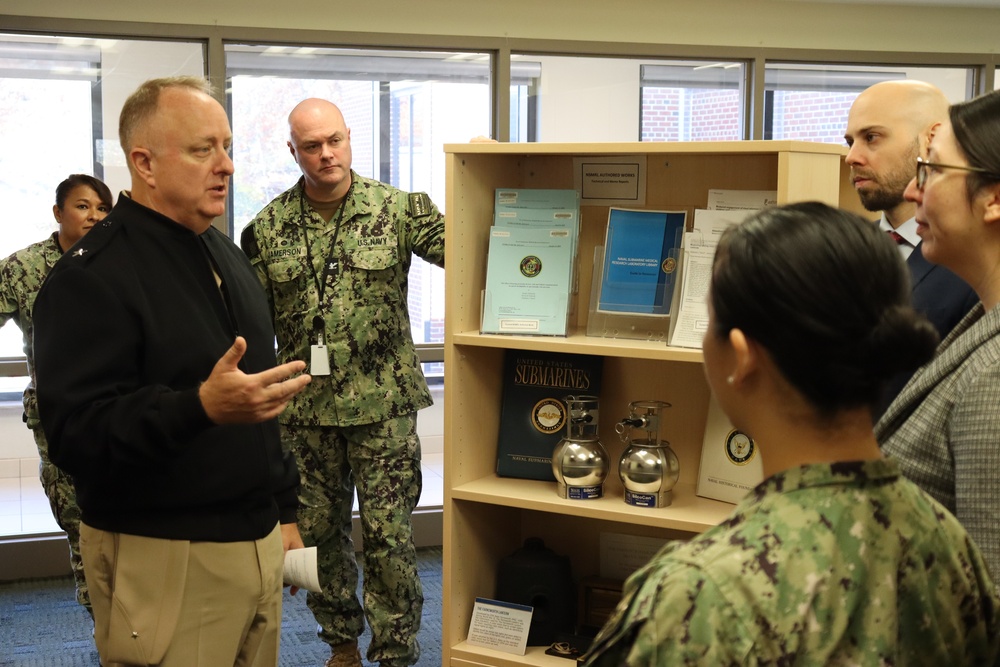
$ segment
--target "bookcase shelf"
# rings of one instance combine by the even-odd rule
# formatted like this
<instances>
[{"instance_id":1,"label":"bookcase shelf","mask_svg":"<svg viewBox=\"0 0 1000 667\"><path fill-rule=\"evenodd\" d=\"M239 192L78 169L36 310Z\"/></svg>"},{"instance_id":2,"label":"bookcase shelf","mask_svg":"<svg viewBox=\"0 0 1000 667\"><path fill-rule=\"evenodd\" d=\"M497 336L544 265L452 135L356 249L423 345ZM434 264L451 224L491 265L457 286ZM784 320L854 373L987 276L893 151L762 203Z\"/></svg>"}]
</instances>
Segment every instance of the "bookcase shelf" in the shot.
<instances>
[{"instance_id":1,"label":"bookcase shelf","mask_svg":"<svg viewBox=\"0 0 1000 667\"><path fill-rule=\"evenodd\" d=\"M812 199L859 210L840 146L788 141L572 144L458 144L445 146L446 166L445 482L443 554L443 666L466 667L566 666L566 659L544 655L544 647L530 647L524 657L469 645L465 642L475 597L494 597L498 561L520 547L526 537L541 536L549 548L570 558L575 578L599 574L599 540L602 532L668 539L686 539L717 524L731 512L733 505L699 497L694 493L709 399L700 350L670 347L663 342L585 336L593 267L580 261L579 291L568 337L545 337L479 334L481 294L484 285L495 188L574 188L573 158L592 156L642 156L646 159L646 208L670 210L705 208L709 189L776 190L779 203ZM507 349L599 355L603 358L599 435L612 464L603 499L582 501L558 498L555 483L498 477L495 472L504 354ZM615 465L624 447L613 425L626 415L629 401L662 400L672 404L664 416L664 434L679 458L681 472L671 506L654 510L625 504ZM593 206L581 205L579 258L593 257L594 246L602 244L609 206Z\"/></svg>"},{"instance_id":2,"label":"bookcase shelf","mask_svg":"<svg viewBox=\"0 0 1000 667\"><path fill-rule=\"evenodd\" d=\"M452 490L452 498L494 505L546 512L556 515L553 519L558 520L560 515L571 513L577 516L599 520L658 527L694 533L701 532L707 527L719 523L732 511L734 505L696 496L693 483L679 483L674 490L674 500L670 506L662 508L637 508L627 505L620 496L606 495L602 498L588 501L577 501L560 498L556 492L555 485L528 480L503 478L492 475L462 485Z\"/></svg>"},{"instance_id":3,"label":"bookcase shelf","mask_svg":"<svg viewBox=\"0 0 1000 667\"><path fill-rule=\"evenodd\" d=\"M702 363L702 350L666 346L663 341L649 341L591 337L580 331L572 333L566 337L545 337L481 334L477 331L455 333L452 339L452 344L505 349L514 349L532 351L552 351L603 356L621 356L625 354L635 359L697 363Z\"/></svg>"},{"instance_id":4,"label":"bookcase shelf","mask_svg":"<svg viewBox=\"0 0 1000 667\"><path fill-rule=\"evenodd\" d=\"M484 664L499 667L519 667L523 666L546 667L572 667L575 663L561 657L551 656L544 653L546 647L528 647L526 655L522 656L513 656L509 654L486 648L470 645L463 641L454 647L450 665L468 667L479 667Z\"/></svg>"}]
</instances>

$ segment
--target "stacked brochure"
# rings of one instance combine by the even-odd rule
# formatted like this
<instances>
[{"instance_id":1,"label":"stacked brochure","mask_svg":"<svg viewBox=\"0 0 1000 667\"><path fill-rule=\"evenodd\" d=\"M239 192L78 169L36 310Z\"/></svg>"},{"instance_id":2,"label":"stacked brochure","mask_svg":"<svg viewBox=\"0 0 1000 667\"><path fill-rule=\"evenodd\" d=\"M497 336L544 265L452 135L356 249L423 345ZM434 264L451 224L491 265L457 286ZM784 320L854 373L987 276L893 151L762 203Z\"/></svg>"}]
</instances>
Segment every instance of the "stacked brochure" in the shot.
<instances>
[{"instance_id":1,"label":"stacked brochure","mask_svg":"<svg viewBox=\"0 0 1000 667\"><path fill-rule=\"evenodd\" d=\"M575 260L579 226L579 200L576 190L497 189L494 213L494 225L491 229L481 331L486 333L566 336L572 296L575 279Z\"/></svg>"},{"instance_id":2,"label":"stacked brochure","mask_svg":"<svg viewBox=\"0 0 1000 667\"><path fill-rule=\"evenodd\" d=\"M579 197L576 190L528 189L497 189L495 193L494 226L522 226L571 229L575 237L579 226Z\"/></svg>"},{"instance_id":3,"label":"stacked brochure","mask_svg":"<svg viewBox=\"0 0 1000 667\"><path fill-rule=\"evenodd\" d=\"M573 276L572 294L577 292L578 275L576 263L580 218L579 192L571 189L508 189L496 189L494 211L494 225L498 227L525 227L568 230L572 240Z\"/></svg>"}]
</instances>

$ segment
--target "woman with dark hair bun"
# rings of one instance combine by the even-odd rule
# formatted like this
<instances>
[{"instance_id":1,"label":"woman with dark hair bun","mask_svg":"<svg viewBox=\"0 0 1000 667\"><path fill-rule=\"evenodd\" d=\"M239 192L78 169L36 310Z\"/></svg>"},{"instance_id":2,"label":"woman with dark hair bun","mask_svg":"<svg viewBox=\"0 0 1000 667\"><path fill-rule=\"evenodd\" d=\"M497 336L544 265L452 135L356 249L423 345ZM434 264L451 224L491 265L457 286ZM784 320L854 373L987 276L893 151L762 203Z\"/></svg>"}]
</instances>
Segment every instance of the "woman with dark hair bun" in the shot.
<instances>
[{"instance_id":1,"label":"woman with dark hair bun","mask_svg":"<svg viewBox=\"0 0 1000 667\"><path fill-rule=\"evenodd\" d=\"M763 210L723 234L715 256L703 348L707 382L729 420L759 447L765 479L743 499L725 521L688 542L670 543L626 582L622 603L587 653L586 666L765 665L995 665L1000 654L1000 598L981 555L961 524L932 498L902 476L894 461L883 458L873 432L872 409L887 378L929 360L938 341L934 327L911 307L907 270L891 240L866 219L813 201Z\"/></svg>"},{"instance_id":2,"label":"woman with dark hair bun","mask_svg":"<svg viewBox=\"0 0 1000 667\"><path fill-rule=\"evenodd\" d=\"M40 478L57 524L68 534L72 567L77 587L77 600L90 612L90 604L79 551L79 530L80 514L71 480L49 460L47 443L39 421L34 382L34 365L32 339L32 313L35 297L49 271L62 255L110 212L113 203L110 189L100 180L87 174L72 174L57 186L52 212L58 227L49 237L20 250L0 262L0 326L12 319L21 330L30 379L23 395L24 420L33 433L40 457Z\"/></svg>"},{"instance_id":3,"label":"woman with dark hair bun","mask_svg":"<svg viewBox=\"0 0 1000 667\"><path fill-rule=\"evenodd\" d=\"M929 146L927 160L917 160L916 174L903 196L917 204L916 220L926 260L947 267L970 285L981 300L941 343L933 361L914 375L880 419L875 432L884 452L897 460L903 473L955 514L981 548L994 577L1000 577L1000 353L1000 255L1000 90L949 107L949 121L938 127Z\"/></svg>"}]
</instances>

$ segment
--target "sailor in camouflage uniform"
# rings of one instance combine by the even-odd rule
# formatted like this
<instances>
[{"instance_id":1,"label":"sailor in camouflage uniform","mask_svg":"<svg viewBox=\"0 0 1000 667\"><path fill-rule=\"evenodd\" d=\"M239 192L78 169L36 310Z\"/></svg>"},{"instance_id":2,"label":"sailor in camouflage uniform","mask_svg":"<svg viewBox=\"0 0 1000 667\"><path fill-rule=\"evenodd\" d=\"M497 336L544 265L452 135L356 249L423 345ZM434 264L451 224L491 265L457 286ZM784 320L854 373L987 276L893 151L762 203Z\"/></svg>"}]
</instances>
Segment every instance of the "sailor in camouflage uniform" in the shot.
<instances>
[{"instance_id":1,"label":"sailor in camouflage uniform","mask_svg":"<svg viewBox=\"0 0 1000 667\"><path fill-rule=\"evenodd\" d=\"M421 492L420 446L416 431L416 412L432 403L412 339L407 304L407 278L413 254L441 267L444 260L444 218L425 193L409 194L351 171L350 132L338 107L326 101L311 98L299 104L289 116L291 139L288 145L304 177L266 206L243 231L242 245L262 281L272 306L280 361L309 360L312 383L291 402L280 418L284 440L297 453L302 480L299 526L306 545L317 545L322 594L309 593L307 601L320 626L319 636L333 648L328 665L361 665L357 639L363 632L364 614L373 632L367 660L386 666L415 664L420 654L417 640L423 600L412 535L411 515ZM351 535L353 494L356 485L363 533L364 606L356 598L358 571Z\"/></svg>"},{"instance_id":2,"label":"sailor in camouflage uniform","mask_svg":"<svg viewBox=\"0 0 1000 667\"><path fill-rule=\"evenodd\" d=\"M981 553L959 521L940 504L901 475L896 462L882 458L872 430L871 410L887 377L931 358L938 336L928 321L910 308L907 273L892 242L866 220L815 202L763 211L723 235L716 256L709 301L710 319L704 342L705 377L734 426L752 436L762 458L765 480L749 493L724 522L686 543L670 543L627 580L622 601L585 656L586 667L811 665L996 665L1000 651L1000 600Z\"/></svg>"},{"instance_id":3,"label":"sailor in camouflage uniform","mask_svg":"<svg viewBox=\"0 0 1000 667\"><path fill-rule=\"evenodd\" d=\"M0 327L12 319L21 330L30 380L23 393L24 421L33 434L40 457L39 473L42 485L57 523L67 534L70 550L70 561L76 585L78 602L92 614L79 548L80 512L71 478L50 462L45 434L40 425L34 379L34 369L32 312L35 298L46 276L61 256L95 224L111 212L112 194L103 182L89 175L73 174L56 188L56 203L52 210L60 229L46 239L19 250L0 262Z\"/></svg>"}]
</instances>

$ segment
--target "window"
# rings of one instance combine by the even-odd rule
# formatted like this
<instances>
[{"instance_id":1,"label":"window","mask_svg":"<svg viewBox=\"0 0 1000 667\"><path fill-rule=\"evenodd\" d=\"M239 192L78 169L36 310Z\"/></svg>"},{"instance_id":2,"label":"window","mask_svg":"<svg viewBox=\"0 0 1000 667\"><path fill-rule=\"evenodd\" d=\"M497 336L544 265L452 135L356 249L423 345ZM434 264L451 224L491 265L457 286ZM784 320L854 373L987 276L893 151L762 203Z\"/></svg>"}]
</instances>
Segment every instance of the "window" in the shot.
<instances>
[{"instance_id":1,"label":"window","mask_svg":"<svg viewBox=\"0 0 1000 667\"><path fill-rule=\"evenodd\" d=\"M510 115L509 142L538 142L538 99L541 71L541 64L527 57L512 55L511 60L510 83Z\"/></svg>"},{"instance_id":2,"label":"window","mask_svg":"<svg viewBox=\"0 0 1000 667\"><path fill-rule=\"evenodd\" d=\"M234 134L233 228L234 238L263 206L298 180L300 173L288 150L287 115L299 101L313 96L328 99L340 107L351 130L354 171L409 191L425 191L444 212L445 192L443 143L460 143L490 132L490 61L487 53L335 49L231 44L226 46L228 89ZM412 333L417 344L443 344L444 284L442 271L415 258L410 272L409 302ZM440 364L427 372L440 375Z\"/></svg>"},{"instance_id":3,"label":"window","mask_svg":"<svg viewBox=\"0 0 1000 667\"><path fill-rule=\"evenodd\" d=\"M641 141L703 141L738 140L744 136L745 64L737 62L719 62L679 61L641 65Z\"/></svg>"},{"instance_id":4,"label":"window","mask_svg":"<svg viewBox=\"0 0 1000 667\"><path fill-rule=\"evenodd\" d=\"M19 224L8 224L0 238L0 258L50 235L57 228L52 213L55 186L71 172L96 173L93 106L101 104L91 96L99 71L100 51L86 47L66 47L53 40L19 37L0 40L0 143L5 147L0 153L0 197L14 207L10 220ZM10 322L0 330L0 356L13 358L23 356L22 335L14 323ZM0 392L16 397L26 384L26 377L5 377L0 385ZM57 137L59 153L38 150L39 139ZM58 134L53 137L53 128L59 128Z\"/></svg>"},{"instance_id":5,"label":"window","mask_svg":"<svg viewBox=\"0 0 1000 667\"><path fill-rule=\"evenodd\" d=\"M511 141L686 141L739 139L744 136L744 94L745 64L736 62L694 61L528 55L512 56L511 77Z\"/></svg>"},{"instance_id":6,"label":"window","mask_svg":"<svg viewBox=\"0 0 1000 667\"><path fill-rule=\"evenodd\" d=\"M843 144L843 135L850 106L861 91L877 82L895 79L915 79L930 82L940 87L952 103L966 99L972 95L973 74L972 69L863 66L850 66L811 64L774 63L766 65L765 80L764 139L788 139Z\"/></svg>"},{"instance_id":7,"label":"window","mask_svg":"<svg viewBox=\"0 0 1000 667\"><path fill-rule=\"evenodd\" d=\"M146 78L179 74L205 75L204 47L201 43L95 39L76 37L0 34L0 146L0 195L12 208L7 219L18 223L6 225L0 239L0 257L6 257L17 250L45 238L57 229L52 210L56 185L72 173L89 173L107 182L113 193L129 187L127 168L117 138L117 120L123 100ZM23 358L22 334L12 322L0 329L0 359ZM0 393L19 393L26 382L25 377L5 378L0 385Z\"/></svg>"}]
</instances>

